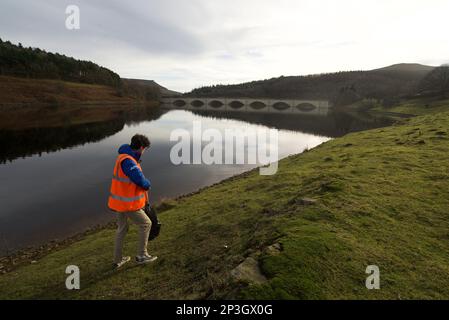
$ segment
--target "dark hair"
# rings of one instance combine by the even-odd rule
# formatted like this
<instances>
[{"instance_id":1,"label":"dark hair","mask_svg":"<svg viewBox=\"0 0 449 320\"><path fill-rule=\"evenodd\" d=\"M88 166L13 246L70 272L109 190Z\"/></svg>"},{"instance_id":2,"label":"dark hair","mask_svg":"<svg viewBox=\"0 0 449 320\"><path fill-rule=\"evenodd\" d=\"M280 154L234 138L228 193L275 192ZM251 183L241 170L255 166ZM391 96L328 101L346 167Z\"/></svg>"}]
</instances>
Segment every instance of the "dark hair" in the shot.
<instances>
[{"instance_id":1,"label":"dark hair","mask_svg":"<svg viewBox=\"0 0 449 320\"><path fill-rule=\"evenodd\" d=\"M132 137L130 146L131 146L132 149L137 150L141 148L142 147L147 148L150 146L150 142L148 138L146 136L139 134L137 134Z\"/></svg>"}]
</instances>

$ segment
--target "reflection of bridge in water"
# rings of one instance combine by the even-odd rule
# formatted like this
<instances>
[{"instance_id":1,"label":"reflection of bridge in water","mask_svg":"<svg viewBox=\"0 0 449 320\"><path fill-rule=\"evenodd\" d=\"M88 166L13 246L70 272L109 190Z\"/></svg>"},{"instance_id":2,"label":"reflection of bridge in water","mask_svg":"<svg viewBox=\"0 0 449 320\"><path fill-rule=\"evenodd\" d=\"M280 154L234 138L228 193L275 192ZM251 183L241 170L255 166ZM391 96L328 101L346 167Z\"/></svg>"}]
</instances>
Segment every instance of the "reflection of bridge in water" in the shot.
<instances>
[{"instance_id":1,"label":"reflection of bridge in water","mask_svg":"<svg viewBox=\"0 0 449 320\"><path fill-rule=\"evenodd\" d=\"M253 112L258 113L280 113L287 114L291 113L298 114L321 115L325 115L328 113L330 106L328 101L312 100L300 100L286 99L282 100L276 99L233 98L206 98L184 97L179 97L177 98L164 98L162 106L169 108L193 110L205 110Z\"/></svg>"}]
</instances>

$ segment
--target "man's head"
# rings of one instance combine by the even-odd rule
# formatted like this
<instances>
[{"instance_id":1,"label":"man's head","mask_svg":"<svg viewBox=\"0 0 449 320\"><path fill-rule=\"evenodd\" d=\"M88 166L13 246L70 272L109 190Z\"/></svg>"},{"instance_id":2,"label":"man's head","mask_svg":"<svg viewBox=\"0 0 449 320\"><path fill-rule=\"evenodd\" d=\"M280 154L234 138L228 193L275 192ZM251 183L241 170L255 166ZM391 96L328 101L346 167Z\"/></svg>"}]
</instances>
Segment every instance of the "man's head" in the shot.
<instances>
[{"instance_id":1,"label":"man's head","mask_svg":"<svg viewBox=\"0 0 449 320\"><path fill-rule=\"evenodd\" d=\"M145 136L140 134L137 134L132 137L130 146L131 146L132 149L142 154L145 149L150 147L150 143L149 139Z\"/></svg>"}]
</instances>

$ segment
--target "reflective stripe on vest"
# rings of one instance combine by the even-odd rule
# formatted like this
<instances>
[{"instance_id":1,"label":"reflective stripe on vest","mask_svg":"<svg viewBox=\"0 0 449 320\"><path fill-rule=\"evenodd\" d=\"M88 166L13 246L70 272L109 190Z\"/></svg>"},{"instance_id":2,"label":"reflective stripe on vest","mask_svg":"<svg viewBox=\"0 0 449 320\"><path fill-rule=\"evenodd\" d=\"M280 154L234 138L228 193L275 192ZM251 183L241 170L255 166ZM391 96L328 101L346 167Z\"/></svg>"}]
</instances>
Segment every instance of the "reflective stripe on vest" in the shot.
<instances>
[{"instance_id":1,"label":"reflective stripe on vest","mask_svg":"<svg viewBox=\"0 0 449 320\"><path fill-rule=\"evenodd\" d=\"M144 194L134 197L124 197L116 195L115 195L111 193L110 196L114 199L119 200L125 202L132 202L138 200L139 200L145 197L145 195Z\"/></svg>"},{"instance_id":2,"label":"reflective stripe on vest","mask_svg":"<svg viewBox=\"0 0 449 320\"><path fill-rule=\"evenodd\" d=\"M132 181L128 178L121 178L117 176L113 175L113 179L114 179L121 182L128 183L132 183Z\"/></svg>"}]
</instances>

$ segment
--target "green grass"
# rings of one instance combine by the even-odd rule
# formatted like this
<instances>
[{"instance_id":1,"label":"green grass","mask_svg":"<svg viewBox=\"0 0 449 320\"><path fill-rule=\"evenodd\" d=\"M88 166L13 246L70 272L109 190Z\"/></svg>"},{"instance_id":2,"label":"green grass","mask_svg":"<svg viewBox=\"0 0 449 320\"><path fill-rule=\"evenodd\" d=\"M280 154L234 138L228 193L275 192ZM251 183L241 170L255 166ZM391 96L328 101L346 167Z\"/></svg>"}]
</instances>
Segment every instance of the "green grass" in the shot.
<instances>
[{"instance_id":1,"label":"green grass","mask_svg":"<svg viewBox=\"0 0 449 320\"><path fill-rule=\"evenodd\" d=\"M172 206L160 214L163 225L161 236L149 246L150 253L161 257L155 264L144 266L131 265L120 271L113 271L111 265L114 230L103 230L43 258L36 263L23 266L0 277L0 299L37 298L80 299L173 299L261 298L266 299L449 299L449 111L404 120L395 126L351 134L325 143L310 151L281 160L277 175L261 177L257 171L252 171L172 202ZM248 256L257 254L261 269L268 279L263 285L256 285L234 280L229 273ZM65 267L71 263L81 268L81 291L65 290ZM381 290L367 290L365 286L367 265L379 265L381 276ZM136 228L131 228L124 252L133 256L136 246ZM282 251L276 255L265 253L264 248L276 242L282 244ZM305 197L316 199L316 204L302 205L298 200Z\"/></svg>"},{"instance_id":2,"label":"green grass","mask_svg":"<svg viewBox=\"0 0 449 320\"><path fill-rule=\"evenodd\" d=\"M420 99L408 100L403 102L396 105L392 107L382 107L378 106L371 110L383 112L387 111L391 112L407 114L416 115L423 115L433 113L443 112L447 110L449 104L449 100L444 100L433 98L418 98Z\"/></svg>"}]
</instances>

